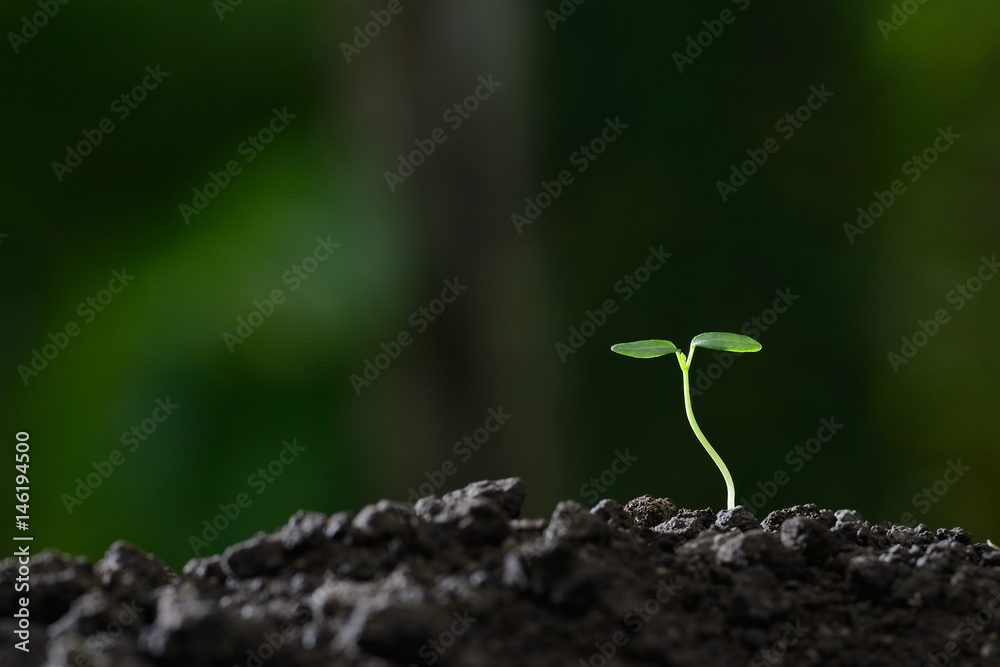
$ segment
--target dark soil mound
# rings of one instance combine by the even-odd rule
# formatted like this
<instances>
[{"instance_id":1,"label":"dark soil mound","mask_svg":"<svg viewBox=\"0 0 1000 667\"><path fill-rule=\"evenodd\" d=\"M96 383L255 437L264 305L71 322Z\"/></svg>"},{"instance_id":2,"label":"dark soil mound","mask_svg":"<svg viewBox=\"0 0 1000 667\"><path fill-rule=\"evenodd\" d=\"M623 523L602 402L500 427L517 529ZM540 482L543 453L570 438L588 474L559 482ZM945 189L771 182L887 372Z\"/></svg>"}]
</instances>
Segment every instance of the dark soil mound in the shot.
<instances>
[{"instance_id":1,"label":"dark soil mound","mask_svg":"<svg viewBox=\"0 0 1000 667\"><path fill-rule=\"evenodd\" d=\"M677 510L669 500L643 497L624 506L606 499L589 511L574 501L560 502L550 519L517 519L526 492L518 479L478 482L442 497L423 498L413 507L384 500L353 515L299 512L280 530L230 547L223 555L189 561L181 577L153 557L119 541L97 565L46 551L31 562L31 654L14 649L15 562L3 563L8 582L0 591L0 664L11 665L173 666L390 665L535 666L669 665L707 667L717 665L1000 665L1000 549L973 542L966 531L871 525L851 510L829 511L808 504L774 512L760 524L748 511Z\"/></svg>"}]
</instances>

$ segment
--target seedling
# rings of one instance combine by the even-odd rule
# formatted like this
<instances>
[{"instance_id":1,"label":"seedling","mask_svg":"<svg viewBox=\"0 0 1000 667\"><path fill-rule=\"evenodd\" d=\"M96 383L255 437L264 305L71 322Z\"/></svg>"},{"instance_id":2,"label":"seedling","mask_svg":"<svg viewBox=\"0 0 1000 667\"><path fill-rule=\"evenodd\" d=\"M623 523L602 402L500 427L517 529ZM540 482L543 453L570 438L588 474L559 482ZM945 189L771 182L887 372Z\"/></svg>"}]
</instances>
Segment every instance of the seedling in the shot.
<instances>
[{"instance_id":1,"label":"seedling","mask_svg":"<svg viewBox=\"0 0 1000 667\"><path fill-rule=\"evenodd\" d=\"M611 347L612 351L625 356L642 359L658 357L674 353L683 372L685 405L688 420L693 431L705 449L717 465L726 481L728 493L728 509L735 508L735 487L729 471L722 459L711 445L698 425L693 412L690 393L689 371L696 347L739 353L754 352L761 350L761 345L755 340L747 336L732 333L708 332L697 335L692 339L687 356L670 341L655 339L616 344Z\"/></svg>"}]
</instances>

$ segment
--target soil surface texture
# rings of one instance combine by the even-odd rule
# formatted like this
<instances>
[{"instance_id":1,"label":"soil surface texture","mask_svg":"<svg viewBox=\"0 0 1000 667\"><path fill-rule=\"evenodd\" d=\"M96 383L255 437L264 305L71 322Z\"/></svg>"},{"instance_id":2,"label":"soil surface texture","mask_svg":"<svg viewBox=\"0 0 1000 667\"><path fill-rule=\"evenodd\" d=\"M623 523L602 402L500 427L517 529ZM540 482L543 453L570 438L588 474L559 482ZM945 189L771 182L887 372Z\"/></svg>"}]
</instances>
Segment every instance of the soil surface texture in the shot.
<instances>
[{"instance_id":1,"label":"soil surface texture","mask_svg":"<svg viewBox=\"0 0 1000 667\"><path fill-rule=\"evenodd\" d=\"M742 507L724 511L677 509L672 501L644 496L624 505L605 499L589 510L572 500L559 503L549 519L518 518L526 492L519 478L477 482L457 491L407 504L383 500L354 513L322 514L300 511L283 528L229 547L223 554L189 561L180 575L134 546L117 541L97 564L46 550L30 564L30 654L16 649L17 562L3 561L0 592L0 664L14 666L172 667L389 666L547 667L660 666L971 666L1000 665L1000 551L991 544L975 544L966 531L870 524L852 510L829 511L807 504L773 512L761 522Z\"/></svg>"}]
</instances>

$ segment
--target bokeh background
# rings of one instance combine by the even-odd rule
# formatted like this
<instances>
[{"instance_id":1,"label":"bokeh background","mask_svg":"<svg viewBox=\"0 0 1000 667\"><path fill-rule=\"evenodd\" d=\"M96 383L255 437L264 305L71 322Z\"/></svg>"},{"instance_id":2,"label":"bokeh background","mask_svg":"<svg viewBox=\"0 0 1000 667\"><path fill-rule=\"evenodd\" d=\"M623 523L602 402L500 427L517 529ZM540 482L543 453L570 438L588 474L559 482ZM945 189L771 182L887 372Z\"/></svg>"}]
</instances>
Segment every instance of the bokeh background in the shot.
<instances>
[{"instance_id":1,"label":"bokeh background","mask_svg":"<svg viewBox=\"0 0 1000 667\"><path fill-rule=\"evenodd\" d=\"M798 503L859 510L868 520L964 526L980 541L1000 536L997 513L1000 280L968 283L999 250L1000 172L1000 5L992 0L810 3L716 2L305 2L69 3L47 18L41 2L3 3L3 218L0 233L3 489L12 488L15 433L30 433L31 529L35 545L98 558L113 540L126 539L182 568L208 520L226 526L198 552L203 556L283 523L299 508L331 513L429 488L440 494L479 479L520 476L528 487L527 516L548 516L558 500L668 495L684 507L723 509L726 486L687 426L679 370L672 358L638 362L610 353L611 343L665 337L684 347L697 332L756 330L764 349L724 368L703 350L693 366L715 377L693 401L700 423L733 472L739 497L754 502L756 515ZM717 185L770 138L780 147L724 200ZM888 358L941 308L949 318L908 362L893 367ZM511 220L565 169L574 179L529 225ZM278 288L285 300L239 345L223 338ZM844 231L897 178L907 189L860 235ZM402 183L385 178L437 128L447 137ZM115 127L68 173L54 167L107 117ZM958 136L914 182L904 166L950 129ZM196 216L181 211L232 160L240 168ZM124 119L114 102L148 79L146 67L166 73ZM809 460L796 463L794 451L816 436L823 418L843 425ZM244 142L267 127L277 109L295 117L252 157ZM97 313L81 308L123 270L135 278ZM777 123L806 104L814 88L831 93L791 135ZM25 371L71 321L80 329L36 374ZM511 416L476 449L454 444L485 426L491 409ZM120 463L85 499L77 488L113 457ZM593 159L579 157L611 121L620 131ZM610 300L614 308L569 349L571 333ZM146 419L147 438L131 450L121 438ZM243 492L251 502L231 521L217 518ZM439 298L447 280L466 286L441 312ZM394 359L376 357L403 333L412 341ZM16 533L10 492L0 508L5 533ZM661 268L644 274L651 247L671 254ZM351 381L376 360L385 366L369 385ZM340 245L327 260L309 262L320 240ZM445 112L457 103L473 108L458 128ZM770 312L779 291L793 296L783 313ZM959 310L955 288L980 288ZM157 399L179 406L156 423ZM277 465L287 440L303 448ZM293 290L295 265L313 270ZM438 312L421 324L420 307Z\"/></svg>"}]
</instances>

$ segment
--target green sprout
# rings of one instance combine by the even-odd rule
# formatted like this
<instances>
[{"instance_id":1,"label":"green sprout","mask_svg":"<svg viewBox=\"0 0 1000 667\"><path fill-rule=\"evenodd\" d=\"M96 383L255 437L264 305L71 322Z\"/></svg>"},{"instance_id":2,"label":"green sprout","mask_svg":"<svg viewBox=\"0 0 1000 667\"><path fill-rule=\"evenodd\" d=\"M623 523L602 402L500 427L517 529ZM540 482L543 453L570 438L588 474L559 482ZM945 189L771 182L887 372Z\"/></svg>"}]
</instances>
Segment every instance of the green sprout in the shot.
<instances>
[{"instance_id":1,"label":"green sprout","mask_svg":"<svg viewBox=\"0 0 1000 667\"><path fill-rule=\"evenodd\" d=\"M711 445L698 425L693 412L690 393L689 371L696 347L738 353L755 352L761 349L760 343L750 337L732 333L708 332L697 335L692 339L687 356L670 341L655 339L614 344L611 348L612 352L639 359L653 358L675 353L683 374L686 412L691 428L705 449L717 465L726 481L728 493L728 509L735 508L735 488L730 472L719 455Z\"/></svg>"}]
</instances>

